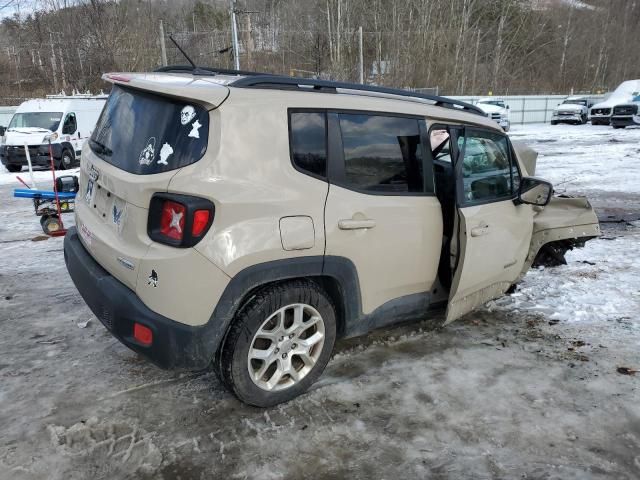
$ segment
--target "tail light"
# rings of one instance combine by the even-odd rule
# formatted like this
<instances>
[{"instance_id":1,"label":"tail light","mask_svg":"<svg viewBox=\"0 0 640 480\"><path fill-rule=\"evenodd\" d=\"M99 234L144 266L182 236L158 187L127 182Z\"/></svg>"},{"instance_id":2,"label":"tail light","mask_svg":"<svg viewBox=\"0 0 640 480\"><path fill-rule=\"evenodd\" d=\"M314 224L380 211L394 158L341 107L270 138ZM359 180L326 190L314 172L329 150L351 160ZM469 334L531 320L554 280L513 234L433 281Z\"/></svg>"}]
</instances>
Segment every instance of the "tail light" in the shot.
<instances>
[{"instance_id":1,"label":"tail light","mask_svg":"<svg viewBox=\"0 0 640 480\"><path fill-rule=\"evenodd\" d=\"M147 229L149 237L155 241L176 247L184 248L193 246L201 240L210 228L214 217L214 206L212 202L206 199L185 195L166 193L155 193L152 198L150 203L148 225Z\"/></svg>"}]
</instances>

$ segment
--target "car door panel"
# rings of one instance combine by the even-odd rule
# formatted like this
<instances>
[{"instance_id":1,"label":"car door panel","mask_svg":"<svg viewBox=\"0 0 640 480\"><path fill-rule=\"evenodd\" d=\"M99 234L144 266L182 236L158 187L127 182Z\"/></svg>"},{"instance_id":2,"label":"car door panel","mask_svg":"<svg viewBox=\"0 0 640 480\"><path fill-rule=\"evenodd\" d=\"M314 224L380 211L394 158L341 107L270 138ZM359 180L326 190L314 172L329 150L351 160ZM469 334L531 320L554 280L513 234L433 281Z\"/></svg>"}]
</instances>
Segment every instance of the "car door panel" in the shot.
<instances>
[{"instance_id":1,"label":"car door panel","mask_svg":"<svg viewBox=\"0 0 640 480\"><path fill-rule=\"evenodd\" d=\"M329 114L329 175L330 185L325 210L326 256L344 256L354 262L360 285L362 312L366 316L383 305L395 300L415 294L429 293L436 280L442 240L442 217L440 203L433 193L432 166L425 153L424 139L426 135L423 119L388 114L336 112ZM393 316L394 307L387 316Z\"/></svg>"},{"instance_id":2,"label":"car door panel","mask_svg":"<svg viewBox=\"0 0 640 480\"><path fill-rule=\"evenodd\" d=\"M326 243L326 255L341 256L351 259L355 266L360 284L363 313L368 314L386 302L402 296L429 291L436 280L442 237L442 221L440 205L435 196L393 196L373 195L357 192L335 185L330 185L325 211Z\"/></svg>"},{"instance_id":3,"label":"car door panel","mask_svg":"<svg viewBox=\"0 0 640 480\"><path fill-rule=\"evenodd\" d=\"M457 257L446 316L446 324L504 293L518 278L527 256L533 228L533 210L531 206L514 202L520 175L514 153L506 137L496 132L481 129L465 128L456 131L456 143L459 148L456 161L457 209L455 240L452 244L452 252Z\"/></svg>"},{"instance_id":4,"label":"car door panel","mask_svg":"<svg viewBox=\"0 0 640 480\"><path fill-rule=\"evenodd\" d=\"M526 258L532 232L532 220L531 207L527 205L514 205L512 200L459 209L460 233L460 250L461 254L453 281L447 315L448 323L504 293L518 277Z\"/></svg>"}]
</instances>

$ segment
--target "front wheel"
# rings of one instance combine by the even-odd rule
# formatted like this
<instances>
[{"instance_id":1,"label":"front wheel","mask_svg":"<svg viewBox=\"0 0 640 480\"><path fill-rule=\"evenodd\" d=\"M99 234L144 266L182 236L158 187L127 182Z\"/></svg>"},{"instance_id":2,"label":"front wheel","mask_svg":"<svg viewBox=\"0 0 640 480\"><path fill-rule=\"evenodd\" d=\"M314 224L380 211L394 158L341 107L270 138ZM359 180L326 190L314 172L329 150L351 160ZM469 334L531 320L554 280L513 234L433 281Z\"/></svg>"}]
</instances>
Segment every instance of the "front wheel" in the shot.
<instances>
[{"instance_id":1,"label":"front wheel","mask_svg":"<svg viewBox=\"0 0 640 480\"><path fill-rule=\"evenodd\" d=\"M9 164L4 167L9 171L9 172L14 173L20 172L22 170L22 166L21 165L17 165Z\"/></svg>"},{"instance_id":2,"label":"front wheel","mask_svg":"<svg viewBox=\"0 0 640 480\"><path fill-rule=\"evenodd\" d=\"M550 122L551 124L552 125L554 126L557 125L558 122L556 121L552 121Z\"/></svg>"},{"instance_id":3,"label":"front wheel","mask_svg":"<svg viewBox=\"0 0 640 480\"><path fill-rule=\"evenodd\" d=\"M616 129L623 129L626 127L623 125L613 125L613 128Z\"/></svg>"},{"instance_id":4,"label":"front wheel","mask_svg":"<svg viewBox=\"0 0 640 480\"><path fill-rule=\"evenodd\" d=\"M585 115L582 115L581 118L581 124L583 124L583 125L587 123L588 119L589 118Z\"/></svg>"},{"instance_id":5,"label":"front wheel","mask_svg":"<svg viewBox=\"0 0 640 480\"><path fill-rule=\"evenodd\" d=\"M268 286L257 292L239 312L234 319L219 356L219 369L223 382L239 399L248 404L260 407L269 407L292 399L305 392L321 374L329 360L336 339L336 322L335 309L330 298L323 289L313 282L304 280L290 282Z\"/></svg>"}]
</instances>

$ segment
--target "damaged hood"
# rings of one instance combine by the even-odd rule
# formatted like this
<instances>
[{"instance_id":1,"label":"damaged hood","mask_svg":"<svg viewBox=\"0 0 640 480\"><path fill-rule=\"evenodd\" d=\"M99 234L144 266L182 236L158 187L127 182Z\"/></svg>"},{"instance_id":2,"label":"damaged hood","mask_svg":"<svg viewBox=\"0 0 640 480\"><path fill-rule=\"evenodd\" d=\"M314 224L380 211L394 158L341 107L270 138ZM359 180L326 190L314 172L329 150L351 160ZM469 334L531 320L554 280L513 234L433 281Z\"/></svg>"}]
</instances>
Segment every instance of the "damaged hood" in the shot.
<instances>
[{"instance_id":1,"label":"damaged hood","mask_svg":"<svg viewBox=\"0 0 640 480\"><path fill-rule=\"evenodd\" d=\"M538 152L533 149L527 145L524 141L520 140L515 140L511 142L521 165L525 171L523 172L525 176L534 176L537 162Z\"/></svg>"}]
</instances>

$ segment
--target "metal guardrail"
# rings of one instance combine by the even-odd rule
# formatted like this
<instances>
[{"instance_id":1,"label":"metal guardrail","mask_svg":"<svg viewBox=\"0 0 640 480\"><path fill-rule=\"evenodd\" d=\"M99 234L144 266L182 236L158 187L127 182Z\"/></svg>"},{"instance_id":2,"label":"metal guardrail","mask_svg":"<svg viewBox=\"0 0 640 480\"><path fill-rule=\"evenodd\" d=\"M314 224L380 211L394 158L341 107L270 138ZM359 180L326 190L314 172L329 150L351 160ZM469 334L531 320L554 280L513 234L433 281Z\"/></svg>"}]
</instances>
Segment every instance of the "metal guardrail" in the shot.
<instances>
[{"instance_id":1,"label":"metal guardrail","mask_svg":"<svg viewBox=\"0 0 640 480\"><path fill-rule=\"evenodd\" d=\"M504 100L505 104L510 107L510 120L511 124L549 123L551 119L552 113L555 107L564 101L569 95L527 95L525 96L495 96L496 99ZM474 104L481 98L488 98L485 96L454 96L453 98L465 101ZM597 102L604 99L604 95L579 95Z\"/></svg>"}]
</instances>

